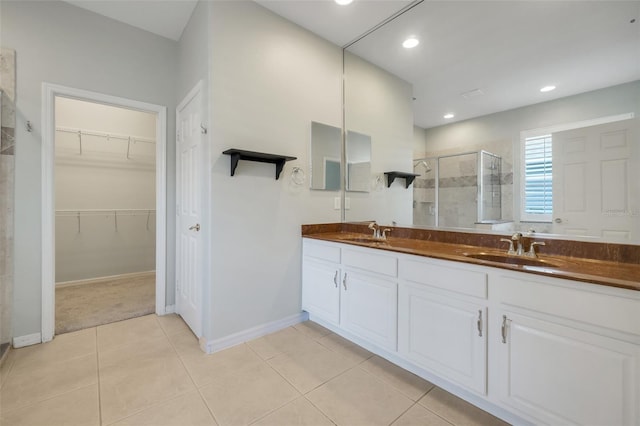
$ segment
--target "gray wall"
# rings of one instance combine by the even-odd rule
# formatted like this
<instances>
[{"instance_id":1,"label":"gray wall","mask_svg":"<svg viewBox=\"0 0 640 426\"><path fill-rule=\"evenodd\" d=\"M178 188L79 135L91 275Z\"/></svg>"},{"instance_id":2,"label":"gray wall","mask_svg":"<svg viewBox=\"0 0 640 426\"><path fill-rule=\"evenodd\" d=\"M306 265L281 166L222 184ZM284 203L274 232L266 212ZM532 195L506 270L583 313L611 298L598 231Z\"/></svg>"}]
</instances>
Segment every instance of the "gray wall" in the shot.
<instances>
[{"instance_id":1,"label":"gray wall","mask_svg":"<svg viewBox=\"0 0 640 426\"><path fill-rule=\"evenodd\" d=\"M300 313L301 283L301 224L340 221L340 212L332 209L335 192L308 190L311 125L312 120L341 127L341 86L342 54L341 49L272 13L253 2L212 2L211 74L212 200L213 244L211 258L212 276L210 302L212 314L208 320L211 334L206 337L216 339ZM240 161L234 177L230 176L229 157L220 153L229 147L294 156L299 159L287 163L279 180L275 181L275 165ZM291 184L290 174L294 165L303 168L307 174L307 182L301 188Z\"/></svg>"},{"instance_id":2,"label":"gray wall","mask_svg":"<svg viewBox=\"0 0 640 426\"><path fill-rule=\"evenodd\" d=\"M175 94L177 43L59 1L2 1L1 6L1 35L2 45L16 49L17 71L17 127L15 203L15 250L14 337L40 332L41 326L41 118L41 83L48 82L166 106L168 110L167 165L175 163ZM173 294L174 276L172 250L168 249L167 265L167 294ZM173 209L169 208L167 229L170 242L175 229ZM173 194L175 177L170 167L167 178L169 194ZM24 128L26 119L34 125L34 131L28 134Z\"/></svg>"}]
</instances>

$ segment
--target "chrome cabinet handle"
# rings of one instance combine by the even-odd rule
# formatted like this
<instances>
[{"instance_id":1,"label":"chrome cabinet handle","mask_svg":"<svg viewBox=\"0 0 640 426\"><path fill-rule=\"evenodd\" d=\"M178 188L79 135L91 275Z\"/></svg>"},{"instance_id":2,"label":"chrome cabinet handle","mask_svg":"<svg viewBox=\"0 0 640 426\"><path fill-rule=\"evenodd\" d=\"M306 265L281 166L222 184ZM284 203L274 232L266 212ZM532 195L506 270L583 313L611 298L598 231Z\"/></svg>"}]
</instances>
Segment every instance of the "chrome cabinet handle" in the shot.
<instances>
[{"instance_id":1,"label":"chrome cabinet handle","mask_svg":"<svg viewBox=\"0 0 640 426\"><path fill-rule=\"evenodd\" d=\"M507 316L505 315L503 315L503 319L501 328L502 342L504 344L506 344L507 320Z\"/></svg>"},{"instance_id":2,"label":"chrome cabinet handle","mask_svg":"<svg viewBox=\"0 0 640 426\"><path fill-rule=\"evenodd\" d=\"M481 308L478 312L477 329L478 329L479 337L482 337L482 311Z\"/></svg>"},{"instance_id":3,"label":"chrome cabinet handle","mask_svg":"<svg viewBox=\"0 0 640 426\"><path fill-rule=\"evenodd\" d=\"M191 230L195 230L197 233L200 229L200 224L196 224L196 225L191 226L187 229Z\"/></svg>"},{"instance_id":4,"label":"chrome cabinet handle","mask_svg":"<svg viewBox=\"0 0 640 426\"><path fill-rule=\"evenodd\" d=\"M338 280L337 282L338 276L338 270L336 270L333 280L334 283L336 288L338 287Z\"/></svg>"},{"instance_id":5,"label":"chrome cabinet handle","mask_svg":"<svg viewBox=\"0 0 640 426\"><path fill-rule=\"evenodd\" d=\"M345 273L343 280L343 285L345 292L347 289L347 284L346 286L347 277L347 273Z\"/></svg>"}]
</instances>

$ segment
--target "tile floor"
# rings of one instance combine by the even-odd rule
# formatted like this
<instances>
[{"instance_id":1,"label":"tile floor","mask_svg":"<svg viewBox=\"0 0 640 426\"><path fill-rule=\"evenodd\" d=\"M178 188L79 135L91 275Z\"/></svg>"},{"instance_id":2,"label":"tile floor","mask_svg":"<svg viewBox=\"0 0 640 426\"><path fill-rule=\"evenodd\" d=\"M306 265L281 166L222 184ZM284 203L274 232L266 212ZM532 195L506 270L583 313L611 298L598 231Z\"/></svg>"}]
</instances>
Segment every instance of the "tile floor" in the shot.
<instances>
[{"instance_id":1,"label":"tile floor","mask_svg":"<svg viewBox=\"0 0 640 426\"><path fill-rule=\"evenodd\" d=\"M258 425L296 426L301 425L506 425L502 421L313 323L306 322L211 355L200 352L196 339L179 317L149 315L58 336L50 343L13 350L0 369L0 424L4 426L107 425L125 426Z\"/></svg>"}]
</instances>

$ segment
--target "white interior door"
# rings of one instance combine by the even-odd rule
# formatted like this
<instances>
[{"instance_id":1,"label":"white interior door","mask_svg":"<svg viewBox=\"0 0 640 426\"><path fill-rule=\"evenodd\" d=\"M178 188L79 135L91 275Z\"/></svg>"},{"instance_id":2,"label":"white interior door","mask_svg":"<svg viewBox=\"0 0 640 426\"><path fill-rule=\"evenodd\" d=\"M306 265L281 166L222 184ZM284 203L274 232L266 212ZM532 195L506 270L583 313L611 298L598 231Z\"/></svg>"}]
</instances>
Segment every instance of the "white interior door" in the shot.
<instances>
[{"instance_id":1,"label":"white interior door","mask_svg":"<svg viewBox=\"0 0 640 426\"><path fill-rule=\"evenodd\" d=\"M204 234L201 228L203 211L203 150L205 139L202 126L202 117L203 103L201 85L197 85L178 107L177 111L176 166L177 185L176 192L177 203L176 282L176 311L189 326L197 337L202 337L202 315L203 261Z\"/></svg>"},{"instance_id":2,"label":"white interior door","mask_svg":"<svg viewBox=\"0 0 640 426\"><path fill-rule=\"evenodd\" d=\"M635 118L611 123L554 133L553 138L553 187L554 201L553 205L554 233L597 236L619 241L627 241L638 238L640 223L637 216L640 207L637 201L640 197L639 171L640 165L640 148L637 143L639 119Z\"/></svg>"}]
</instances>

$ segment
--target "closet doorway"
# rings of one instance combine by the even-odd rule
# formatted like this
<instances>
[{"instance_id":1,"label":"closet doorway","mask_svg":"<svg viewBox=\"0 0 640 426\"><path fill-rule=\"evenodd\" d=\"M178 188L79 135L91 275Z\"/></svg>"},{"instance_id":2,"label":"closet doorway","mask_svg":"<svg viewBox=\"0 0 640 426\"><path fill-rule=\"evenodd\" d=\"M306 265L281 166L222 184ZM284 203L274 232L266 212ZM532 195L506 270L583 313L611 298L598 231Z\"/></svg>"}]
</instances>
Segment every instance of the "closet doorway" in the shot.
<instances>
[{"instance_id":1,"label":"closet doorway","mask_svg":"<svg viewBox=\"0 0 640 426\"><path fill-rule=\"evenodd\" d=\"M54 334L60 334L157 312L163 315L165 300L165 181L166 173L164 165L166 108L85 92L80 97L75 90L51 86L49 95L44 98L50 101L51 114L45 114L43 149L48 148L43 163L51 165L49 185L44 184L48 170L43 169L43 341L51 340Z\"/></svg>"},{"instance_id":2,"label":"closet doorway","mask_svg":"<svg viewBox=\"0 0 640 426\"><path fill-rule=\"evenodd\" d=\"M55 278L56 286L55 335L149 314L155 312L155 226L156 222L155 199L155 114L62 97L55 98Z\"/></svg>"}]
</instances>

